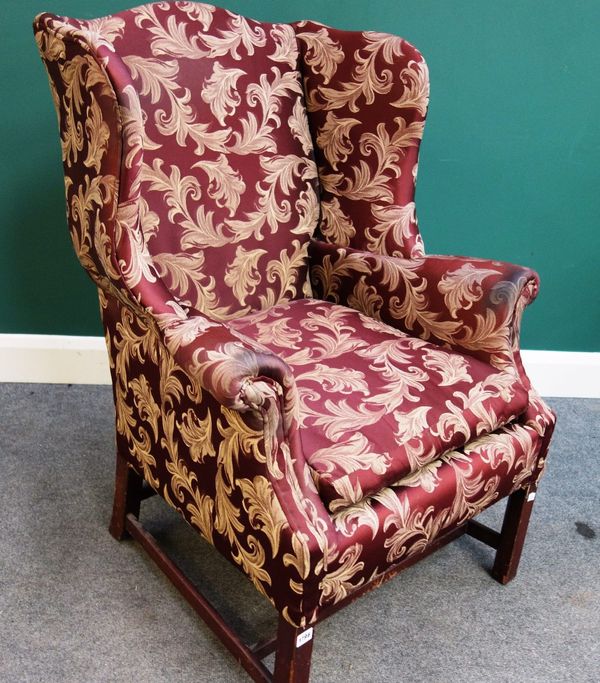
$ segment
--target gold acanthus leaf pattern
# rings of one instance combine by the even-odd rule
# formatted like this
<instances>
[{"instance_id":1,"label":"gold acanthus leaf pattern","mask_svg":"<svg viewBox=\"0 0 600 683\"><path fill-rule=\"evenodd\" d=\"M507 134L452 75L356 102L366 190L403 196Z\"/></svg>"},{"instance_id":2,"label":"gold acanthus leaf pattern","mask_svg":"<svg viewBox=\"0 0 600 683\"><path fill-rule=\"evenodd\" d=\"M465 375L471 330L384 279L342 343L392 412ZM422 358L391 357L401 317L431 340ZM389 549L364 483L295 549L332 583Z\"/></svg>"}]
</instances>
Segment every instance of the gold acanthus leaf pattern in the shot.
<instances>
[{"instance_id":1,"label":"gold acanthus leaf pattern","mask_svg":"<svg viewBox=\"0 0 600 683\"><path fill-rule=\"evenodd\" d=\"M200 57L209 56L213 58L228 55L238 62L242 57L239 51L243 48L243 55L251 57L255 54L255 49L266 47L266 30L259 24L238 15L231 15L228 29L218 31L218 35L207 33L200 36L200 40L209 50L197 52Z\"/></svg>"},{"instance_id":2,"label":"gold acanthus leaf pattern","mask_svg":"<svg viewBox=\"0 0 600 683\"><path fill-rule=\"evenodd\" d=\"M205 458L216 457L216 452L212 437L212 422L209 420L201 419L193 409L190 409L182 415L181 422L177 422L176 426L179 431L183 443L188 447L191 459L195 462L203 462Z\"/></svg>"},{"instance_id":3,"label":"gold acanthus leaf pattern","mask_svg":"<svg viewBox=\"0 0 600 683\"><path fill-rule=\"evenodd\" d=\"M330 162L334 170L337 169L337 165L339 161L345 161L352 152L354 148L352 143L349 138L349 134L352 128L360 123L359 119L347 117L346 118L336 117L332 111L327 111L325 124L319 130L317 138L317 143Z\"/></svg>"},{"instance_id":4,"label":"gold acanthus leaf pattern","mask_svg":"<svg viewBox=\"0 0 600 683\"><path fill-rule=\"evenodd\" d=\"M103 119L102 112L92 92L91 95L91 103L87 110L87 115L85 125L86 138L91 142L88 146L87 155L83 162L85 166L93 168L97 173L100 169L101 163L101 159L104 154L107 147L110 134L109 128Z\"/></svg>"},{"instance_id":5,"label":"gold acanthus leaf pattern","mask_svg":"<svg viewBox=\"0 0 600 683\"><path fill-rule=\"evenodd\" d=\"M223 233L222 226L216 227L214 223L214 212L208 211L201 204L194 215L188 206L188 200L199 200L202 196L202 188L197 178L191 175L181 176L181 170L176 166L171 166L168 176L163 169L163 162L159 159L155 159L150 167L144 163L142 167L142 180L148 184L148 190L161 193L169 210L168 217L170 221L175 221L182 227L181 245L183 249L225 246L232 239Z\"/></svg>"},{"instance_id":6,"label":"gold acanthus leaf pattern","mask_svg":"<svg viewBox=\"0 0 600 683\"><path fill-rule=\"evenodd\" d=\"M241 195L246 191L246 186L239 173L230 166L227 158L224 154L220 154L215 161L210 161L204 160L192 164L192 168L200 168L208 177L209 181L207 187L207 193L215 202L218 207L227 208L230 216L234 215L240 203Z\"/></svg>"},{"instance_id":7,"label":"gold acanthus leaf pattern","mask_svg":"<svg viewBox=\"0 0 600 683\"><path fill-rule=\"evenodd\" d=\"M319 99L313 92L309 93L308 105L312 109L326 108L330 110L346 107L352 112L359 112L358 100L363 98L367 104L372 104L375 100L376 95L385 95L390 91L393 81L392 70L385 68L378 73L377 62L378 58L382 58L388 64L393 64L393 57L402 54L402 43L401 39L387 34L370 32L364 34L364 45L361 51L355 54L356 65L353 71L351 81L341 83L341 88L322 87ZM319 102L320 97L324 100L325 104Z\"/></svg>"},{"instance_id":8,"label":"gold acanthus leaf pattern","mask_svg":"<svg viewBox=\"0 0 600 683\"><path fill-rule=\"evenodd\" d=\"M252 481L246 479L239 482L244 499L244 507L249 515L249 519L255 528L260 528L268 538L271 545L273 557L277 556L279 549L279 541L282 528L288 525L285 514L276 498L270 482L264 477L258 476Z\"/></svg>"},{"instance_id":9,"label":"gold acanthus leaf pattern","mask_svg":"<svg viewBox=\"0 0 600 683\"><path fill-rule=\"evenodd\" d=\"M473 263L465 263L458 269L444 274L438 285L438 289L444 296L444 300L452 318L457 318L458 311L471 308L472 304L482 298L484 292L482 283L486 277L501 274L498 270L493 269L477 268Z\"/></svg>"},{"instance_id":10,"label":"gold acanthus leaf pattern","mask_svg":"<svg viewBox=\"0 0 600 683\"><path fill-rule=\"evenodd\" d=\"M217 295L215 291L215 279L205 275L204 260L201 252L196 254L174 254L166 252L156 254L152 257L152 262L158 274L161 278L169 280L172 292L183 299L190 294L191 285L195 306L201 310L213 310L215 319L225 319L230 312L229 308L219 307Z\"/></svg>"},{"instance_id":11,"label":"gold acanthus leaf pattern","mask_svg":"<svg viewBox=\"0 0 600 683\"><path fill-rule=\"evenodd\" d=\"M166 94L171 110L157 109L154 114L154 123L159 134L166 137L174 134L177 144L183 147L187 146L189 137L195 144L195 155L202 155L205 151L222 152L226 151L226 143L231 133L231 128L215 128L211 132L209 124L196 121L195 111L191 103L191 92L180 85L176 79L179 71L179 64L176 60L168 61L156 59L147 59L134 55L130 55L123 58L133 77L141 83L140 95L150 95L151 102L156 103Z\"/></svg>"},{"instance_id":12,"label":"gold acanthus leaf pattern","mask_svg":"<svg viewBox=\"0 0 600 683\"><path fill-rule=\"evenodd\" d=\"M357 232L349 217L342 211L338 198L334 196L329 200L321 202L321 218L320 229L322 234L332 243L341 246L349 246L351 240Z\"/></svg>"},{"instance_id":13,"label":"gold acanthus leaf pattern","mask_svg":"<svg viewBox=\"0 0 600 683\"><path fill-rule=\"evenodd\" d=\"M437 371L441 377L440 386L449 386L459 381L472 382L472 378L469 373L467 364L465 358L459 355L452 355L431 349L427 351L424 361L424 366L428 369L432 369Z\"/></svg>"},{"instance_id":14,"label":"gold acanthus leaf pattern","mask_svg":"<svg viewBox=\"0 0 600 683\"><path fill-rule=\"evenodd\" d=\"M320 208L314 189L316 173L291 27L259 24L204 4L178 2L143 6L114 17L85 22L43 15L36 21L36 39L51 75L61 134L70 225L76 253L99 287L114 387L118 449L128 462L210 542L229 557L293 624L305 628L321 608L341 600L400 560L422 549L442 531L464 521L519 486L536 486L546 460L543 445L554 418L532 389L526 411L503 426L495 410L501 401L510 401L521 373L516 367L519 316L538 288L531 273L493 267L452 265L436 279L427 269L427 259L370 261L365 255L323 259L315 265L315 282L327 283L334 299L347 296L346 278L356 279L349 296L353 306L371 314L359 335L347 308L321 303L297 324L288 302L300 304L309 238ZM426 109L426 67L412 62L400 73L405 95L391 104L403 114L383 129L360 130L357 123L321 139L341 165L358 153L373 163L341 184L369 202L369 186L401 176L385 154L401 156L416 145L423 125L406 114ZM305 40L305 64L316 69L330 85L337 117L359 121L335 105L340 100L350 110L390 92L395 64L406 44L381 34L364 34L350 85L335 81L338 67L350 53L321 27ZM405 401L410 409L394 416L397 441L410 440L409 458L416 470L373 494L351 478L336 480L337 497L324 504L304 438L316 427L338 441L339 460L329 448L314 449L326 474L340 462L347 474L358 471L379 477L393 454L374 449L362 431ZM359 230L369 229L373 251L393 250L402 237L409 244L416 220L413 205L373 204L370 221L354 222L339 194L327 200L323 233L350 247ZM385 315L410 323L418 333L464 349L488 349L494 364L509 370L477 382L464 356L424 345L398 331L392 342L365 344L365 333L381 334ZM471 382L470 390L458 389L438 422L430 424L431 406L417 402L424 382L435 373L440 389ZM438 456L417 442L432 428L445 438L469 429L463 418L468 411L474 416L470 428L478 435L460 449ZM210 249L230 249L222 266L251 261L245 272L225 283L237 300L237 309L219 288L225 274L214 272ZM182 60L213 60L197 92L183 78ZM254 83L246 83L245 56L278 63ZM225 408L222 389L238 382L244 402ZM257 163L254 176L244 176L234 154L248 153ZM194 154L181 165L164 153L174 146ZM337 354L352 353L357 363L347 368L331 365ZM427 504L442 485L448 493L446 506ZM271 345L287 347L286 364L278 365ZM278 147L277 132L286 127L293 145ZM381 377L383 389L375 392L368 373ZM144 55L126 52L129 44L143 45ZM422 353L423 362L411 365L412 353ZM199 101L210 118L197 118ZM246 326L256 316L256 335ZM236 325L220 325L227 318L237 318ZM455 327L468 311L468 324Z\"/></svg>"},{"instance_id":15,"label":"gold acanthus leaf pattern","mask_svg":"<svg viewBox=\"0 0 600 683\"><path fill-rule=\"evenodd\" d=\"M402 95L396 100L391 103L392 107L413 109L417 110L422 116L426 115L429 99L429 77L427 65L423 62L416 62L411 60L408 64L400 73L399 78L405 85Z\"/></svg>"},{"instance_id":16,"label":"gold acanthus leaf pattern","mask_svg":"<svg viewBox=\"0 0 600 683\"><path fill-rule=\"evenodd\" d=\"M356 433L345 443L340 441L334 446L315 451L310 459L314 466L318 464L320 471L326 473L338 468L346 473L360 469L370 470L375 474L382 474L386 469L389 459L389 454L373 452L371 445L363 434Z\"/></svg>"},{"instance_id":17,"label":"gold acanthus leaf pattern","mask_svg":"<svg viewBox=\"0 0 600 683\"><path fill-rule=\"evenodd\" d=\"M241 97L237 88L237 80L246 73L242 70L237 68L231 69L224 68L219 62L215 62L212 73L203 86L201 96L203 101L209 105L215 117L222 126L225 126L225 117L234 115L237 107L241 104Z\"/></svg>"},{"instance_id":18,"label":"gold acanthus leaf pattern","mask_svg":"<svg viewBox=\"0 0 600 683\"><path fill-rule=\"evenodd\" d=\"M382 297L379 295L374 287L365 283L364 280L359 280L356 285L351 295L348 296L347 302L350 307L363 312L374 319L379 319L379 312L383 303Z\"/></svg>"},{"instance_id":19,"label":"gold acanthus leaf pattern","mask_svg":"<svg viewBox=\"0 0 600 683\"><path fill-rule=\"evenodd\" d=\"M191 344L197 337L205 332L212 327L218 327L218 323L212 321L202 316L192 316L188 317L183 311L175 302L171 302L171 305L176 306L181 312L157 314L156 319L159 326L162 329L165 341L170 351L174 353L178 351L180 347Z\"/></svg>"},{"instance_id":20,"label":"gold acanthus leaf pattern","mask_svg":"<svg viewBox=\"0 0 600 683\"><path fill-rule=\"evenodd\" d=\"M84 105L83 92L84 88L94 89L94 85L100 89L97 96L99 97L109 92L100 65L88 54L81 56L77 55L71 60L66 62L61 69L61 74L65 84L62 104L64 108L66 119L61 139L63 163L70 166L76 163L87 139L84 134L101 127L98 109L95 110L96 120L92 128L86 128L79 119L83 113ZM90 96L90 109L97 99ZM104 155L105 149L99 149L100 156Z\"/></svg>"},{"instance_id":21,"label":"gold acanthus leaf pattern","mask_svg":"<svg viewBox=\"0 0 600 683\"><path fill-rule=\"evenodd\" d=\"M280 62L284 63L292 69L296 68L298 61L298 48L295 35L291 26L286 24L276 24L270 29L269 34L275 44L275 48L273 53L269 54L269 59L276 62Z\"/></svg>"},{"instance_id":22,"label":"gold acanthus leaf pattern","mask_svg":"<svg viewBox=\"0 0 600 683\"><path fill-rule=\"evenodd\" d=\"M312 157L313 147L305 108L299 98L294 105L292 114L287 120L291 134L300 141L304 153L308 158ZM306 177L316 178L317 174L316 167L312 167L310 175Z\"/></svg>"},{"instance_id":23,"label":"gold acanthus leaf pattern","mask_svg":"<svg viewBox=\"0 0 600 683\"><path fill-rule=\"evenodd\" d=\"M365 234L369 251L376 253L386 253L385 241L391 236L395 244L402 246L411 238L413 227L417 222L414 201L403 205L390 204L385 206L377 205L372 207L373 224L365 230ZM397 248L392 250L391 255L401 257L403 253Z\"/></svg>"},{"instance_id":24,"label":"gold acanthus leaf pattern","mask_svg":"<svg viewBox=\"0 0 600 683\"><path fill-rule=\"evenodd\" d=\"M234 260L228 265L224 280L227 285L231 287L235 295L243 306L248 295L254 292L261 281L262 277L258 268L259 259L268 251L259 248L246 251L241 245L237 245L236 251Z\"/></svg>"},{"instance_id":25,"label":"gold acanthus leaf pattern","mask_svg":"<svg viewBox=\"0 0 600 683\"><path fill-rule=\"evenodd\" d=\"M289 222L292 218L292 206L287 198L278 201L277 195L287 196L287 190L291 189L296 178L312 177L313 167L309 160L293 155L278 155L261 158L261 165L265 173L264 181L257 182L255 188L258 198L256 203L257 209L247 214L245 219L235 219L227 220L226 224L234 236L232 241L237 242L253 237L258 240L263 236L262 231L265 226L270 227L270 232L274 233L281 222ZM312 226L311 222L313 215L300 216L300 222L294 231L307 233Z\"/></svg>"},{"instance_id":26,"label":"gold acanthus leaf pattern","mask_svg":"<svg viewBox=\"0 0 600 683\"><path fill-rule=\"evenodd\" d=\"M331 38L326 28L320 28L317 32L306 31L302 31L298 37L305 45L304 62L316 72L322 76L325 83L329 83L335 74L338 66L344 59L344 54L340 45Z\"/></svg>"},{"instance_id":27,"label":"gold acanthus leaf pattern","mask_svg":"<svg viewBox=\"0 0 600 683\"><path fill-rule=\"evenodd\" d=\"M122 18L115 16L107 16L87 21L80 29L82 37L88 42L93 44L98 47L102 46L114 52L114 42L118 39L123 37L125 26L125 22Z\"/></svg>"},{"instance_id":28,"label":"gold acanthus leaf pattern","mask_svg":"<svg viewBox=\"0 0 600 683\"><path fill-rule=\"evenodd\" d=\"M148 4L132 10L135 16L135 24L149 34L154 54L189 59L197 59L201 57L199 35L187 36L188 23L184 22L177 22L174 16L168 17L165 24L158 15L156 5ZM182 1L180 9L205 30L209 30L213 17L214 7L209 5Z\"/></svg>"},{"instance_id":29,"label":"gold acanthus leaf pattern","mask_svg":"<svg viewBox=\"0 0 600 683\"><path fill-rule=\"evenodd\" d=\"M231 152L237 154L258 154L276 151L274 135L277 126L281 125L279 113L282 99L294 94L302 94L301 85L298 78L298 74L292 71L282 71L277 67L271 67L270 74L261 74L258 84L254 83L247 87L246 101L249 108L247 116L241 119L241 131L234 131L233 142L228 147ZM259 119L250 109L256 106L260 107L262 113ZM268 80L271 74L273 80Z\"/></svg>"},{"instance_id":30,"label":"gold acanthus leaf pattern","mask_svg":"<svg viewBox=\"0 0 600 683\"><path fill-rule=\"evenodd\" d=\"M324 189L333 194L356 200L373 200L393 202L393 195L389 182L389 177L399 177L399 168L398 164L401 150L405 147L417 144L422 137L423 122L412 122L408 125L402 117L398 117L394 120L397 125L396 131L390 136L385 125L380 123L377 127L377 133L363 133L359 145L362 153L367 157L374 154L376 158L376 164L374 170L364 158L353 169L353 177L347 177L340 173L321 174L321 179Z\"/></svg>"},{"instance_id":31,"label":"gold acanthus leaf pattern","mask_svg":"<svg viewBox=\"0 0 600 683\"><path fill-rule=\"evenodd\" d=\"M360 544L354 544L346 549L341 555L337 563L339 565L337 569L333 571L329 571L320 583L319 587L322 593L321 602L323 604L330 602L338 602L347 597L350 592L364 583L365 579L361 574L365 564L361 561L362 547ZM356 581L351 580L357 575L361 577Z\"/></svg>"}]
</instances>

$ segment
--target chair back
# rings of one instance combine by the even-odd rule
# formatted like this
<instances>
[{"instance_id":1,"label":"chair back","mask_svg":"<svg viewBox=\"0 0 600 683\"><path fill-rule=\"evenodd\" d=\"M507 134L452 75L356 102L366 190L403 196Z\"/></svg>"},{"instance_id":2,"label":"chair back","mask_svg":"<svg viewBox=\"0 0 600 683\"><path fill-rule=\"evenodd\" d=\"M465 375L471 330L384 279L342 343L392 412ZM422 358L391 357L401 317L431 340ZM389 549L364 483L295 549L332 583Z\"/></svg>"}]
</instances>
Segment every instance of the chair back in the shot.
<instances>
[{"instance_id":1,"label":"chair back","mask_svg":"<svg viewBox=\"0 0 600 683\"><path fill-rule=\"evenodd\" d=\"M52 80L61 127L70 221L81 221L72 215L73 192L86 181L100 192L115 194L112 216L118 219L110 234L115 250L111 263L129 283L160 278L175 301L218 319L228 319L307 295L307 246L319 218L316 172L298 64L300 50L291 25L260 23L209 5L190 2L162 2L139 7L89 22L45 14L37 18L38 41ZM84 206L88 222L95 220L93 201Z\"/></svg>"}]
</instances>

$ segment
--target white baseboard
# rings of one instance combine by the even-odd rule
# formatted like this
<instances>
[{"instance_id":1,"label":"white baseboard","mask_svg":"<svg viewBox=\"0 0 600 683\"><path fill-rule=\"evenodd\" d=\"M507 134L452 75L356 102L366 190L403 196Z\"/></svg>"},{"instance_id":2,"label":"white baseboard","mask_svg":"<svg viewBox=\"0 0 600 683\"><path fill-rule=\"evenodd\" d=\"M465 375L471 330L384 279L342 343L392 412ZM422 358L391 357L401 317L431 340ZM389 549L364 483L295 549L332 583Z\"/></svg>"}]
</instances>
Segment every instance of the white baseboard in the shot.
<instances>
[{"instance_id":1,"label":"white baseboard","mask_svg":"<svg viewBox=\"0 0 600 683\"><path fill-rule=\"evenodd\" d=\"M555 351L523 350L521 354L524 365L533 385L542 396L556 397L600 398L600 352L575 352Z\"/></svg>"},{"instance_id":2,"label":"white baseboard","mask_svg":"<svg viewBox=\"0 0 600 683\"><path fill-rule=\"evenodd\" d=\"M12 334L0 334L0 382L64 383L81 384L111 384L105 343L102 337ZM533 384L543 396L560 397L600 398L600 352L575 352L526 350L522 354L525 366Z\"/></svg>"},{"instance_id":3,"label":"white baseboard","mask_svg":"<svg viewBox=\"0 0 600 683\"><path fill-rule=\"evenodd\" d=\"M0 382L20 382L72 384L111 384L106 347L104 337L15 334L0 334Z\"/></svg>"}]
</instances>

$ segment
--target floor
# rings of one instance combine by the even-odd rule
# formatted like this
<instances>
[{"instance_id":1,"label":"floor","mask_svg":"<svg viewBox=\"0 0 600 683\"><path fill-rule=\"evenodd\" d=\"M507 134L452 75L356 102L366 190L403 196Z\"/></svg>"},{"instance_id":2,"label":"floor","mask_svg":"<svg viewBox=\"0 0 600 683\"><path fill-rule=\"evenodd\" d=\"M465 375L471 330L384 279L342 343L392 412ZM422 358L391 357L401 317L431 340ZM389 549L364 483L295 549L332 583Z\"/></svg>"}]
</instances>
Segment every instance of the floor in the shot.
<instances>
[{"instance_id":1,"label":"floor","mask_svg":"<svg viewBox=\"0 0 600 683\"><path fill-rule=\"evenodd\" d=\"M113 485L113 425L110 387L101 386L0 384L0 681L186 683L247 681L244 673L141 550L131 541L117 543L107 533ZM546 474L538 494L519 576L506 588L494 582L487 574L492 558L491 551L471 538L462 538L351 605L316 628L312 679L315 683L528 682L600 682L600 400L549 399L559 418ZM239 573L194 534L158 499L145 502L144 521L182 566L249 638L251 633L267 634L275 624L273 609ZM499 524L502 509L485 512L488 523Z\"/></svg>"}]
</instances>

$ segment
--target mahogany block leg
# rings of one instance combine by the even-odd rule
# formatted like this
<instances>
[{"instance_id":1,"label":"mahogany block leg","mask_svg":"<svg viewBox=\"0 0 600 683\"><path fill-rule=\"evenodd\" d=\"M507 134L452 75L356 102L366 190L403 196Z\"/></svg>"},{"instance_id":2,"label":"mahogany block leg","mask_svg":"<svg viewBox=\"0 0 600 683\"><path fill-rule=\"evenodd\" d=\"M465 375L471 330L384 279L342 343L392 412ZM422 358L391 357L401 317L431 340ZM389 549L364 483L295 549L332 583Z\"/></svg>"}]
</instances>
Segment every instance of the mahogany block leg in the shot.
<instances>
[{"instance_id":1,"label":"mahogany block leg","mask_svg":"<svg viewBox=\"0 0 600 683\"><path fill-rule=\"evenodd\" d=\"M115 491L112 516L109 528L110 533L116 540L122 540L129 536L125 526L126 515L130 513L139 518L143 480L129 465L125 459L117 453L116 462Z\"/></svg>"},{"instance_id":2,"label":"mahogany block leg","mask_svg":"<svg viewBox=\"0 0 600 683\"><path fill-rule=\"evenodd\" d=\"M528 488L515 491L509 497L500 536L500 540L492 572L492 577L504 585L511 581L516 575L532 510L535 491Z\"/></svg>"},{"instance_id":3,"label":"mahogany block leg","mask_svg":"<svg viewBox=\"0 0 600 683\"><path fill-rule=\"evenodd\" d=\"M305 629L296 628L289 624L284 618L280 616L277 637L277 645L273 683L308 683L313 643L313 628Z\"/></svg>"},{"instance_id":4,"label":"mahogany block leg","mask_svg":"<svg viewBox=\"0 0 600 683\"><path fill-rule=\"evenodd\" d=\"M536 485L534 484L526 488L517 490L509 496L492 573L492 577L504 585L508 583L516 576L536 493ZM546 458L551 437L554 430L554 424L549 424L546 429L540 450L538 466L542 465Z\"/></svg>"}]
</instances>

